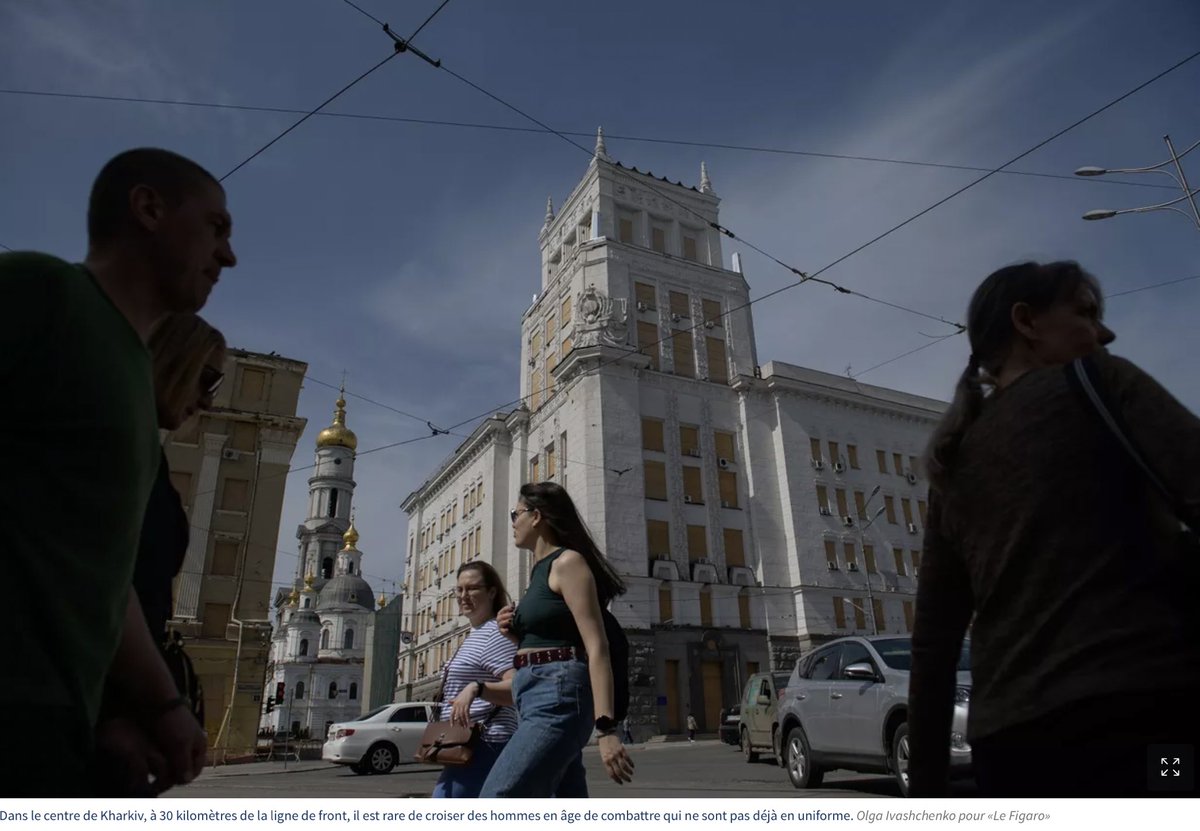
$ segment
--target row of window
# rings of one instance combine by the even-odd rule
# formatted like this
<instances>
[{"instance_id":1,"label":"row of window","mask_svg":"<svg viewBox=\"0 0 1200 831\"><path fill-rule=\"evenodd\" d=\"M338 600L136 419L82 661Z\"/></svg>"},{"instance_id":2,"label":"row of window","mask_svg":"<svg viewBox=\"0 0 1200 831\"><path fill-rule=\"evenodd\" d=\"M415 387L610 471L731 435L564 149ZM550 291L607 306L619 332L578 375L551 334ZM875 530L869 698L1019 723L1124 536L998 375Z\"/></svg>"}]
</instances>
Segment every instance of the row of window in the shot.
<instances>
[{"instance_id":1,"label":"row of window","mask_svg":"<svg viewBox=\"0 0 1200 831\"><path fill-rule=\"evenodd\" d=\"M672 548L670 542L670 523L665 520L647 520L646 526L647 549L650 562L671 556ZM743 531L739 529L727 528L722 530L724 553L724 562L726 567L745 566L745 555ZM707 527L703 525L692 525L688 524L685 531L688 558L689 562L710 559L708 548Z\"/></svg>"},{"instance_id":2,"label":"row of window","mask_svg":"<svg viewBox=\"0 0 1200 831\"><path fill-rule=\"evenodd\" d=\"M658 452L665 452L664 430L665 426L664 420L650 417L642 417L642 431L643 449ZM700 458L702 454L699 427L684 424L679 426L679 435L680 451L682 455ZM715 430L712 434L714 449L719 460L723 460L727 464L735 461L735 437L733 432Z\"/></svg>"},{"instance_id":3,"label":"row of window","mask_svg":"<svg viewBox=\"0 0 1200 831\"><path fill-rule=\"evenodd\" d=\"M853 519L854 516L863 521L870 519L867 514L867 495L861 490L853 490L855 515L850 514L846 488L834 488L834 505L829 502L829 490L825 484L816 484L816 494L819 511L823 514ZM899 497L899 502L905 525L914 528L916 524L913 507L914 500L908 497ZM884 515L890 524L900 524L896 511L897 499L891 495L884 495L883 500ZM925 524L927 515L927 502L922 499L916 499L916 509L923 528Z\"/></svg>"},{"instance_id":4,"label":"row of window","mask_svg":"<svg viewBox=\"0 0 1200 831\"><path fill-rule=\"evenodd\" d=\"M693 332L684 330L671 330L670 335L664 339L657 324L638 320L636 328L639 351L650 358L650 369L661 371L660 354L664 344L669 343L672 358L673 374L688 378L697 378L695 351L696 341L703 341L707 365L707 372L703 379L714 383L729 384L729 374L725 339L705 335L701 338L693 338Z\"/></svg>"},{"instance_id":5,"label":"row of window","mask_svg":"<svg viewBox=\"0 0 1200 831\"><path fill-rule=\"evenodd\" d=\"M422 552L444 536L452 528L457 525L460 515L459 503L456 498L451 504L443 509L437 520L431 520L421 531L416 540L417 550ZM461 505L461 515L464 519L473 514L476 509L483 504L484 492L483 480L479 480L463 493ZM413 553L410 545L410 555Z\"/></svg>"},{"instance_id":6,"label":"row of window","mask_svg":"<svg viewBox=\"0 0 1200 831\"><path fill-rule=\"evenodd\" d=\"M634 282L636 308L640 312L658 311L658 304L656 288L650 284ZM668 309L673 319L692 319L691 301L688 293L668 290ZM707 328L723 327L722 305L719 300L701 298L702 321Z\"/></svg>"},{"instance_id":7,"label":"row of window","mask_svg":"<svg viewBox=\"0 0 1200 831\"><path fill-rule=\"evenodd\" d=\"M305 683L302 681L297 681L293 688L293 696L295 700L304 700L306 693ZM340 691L336 681L330 683L328 690L328 698L332 700L339 697ZM348 700L358 700L358 684L355 682L350 682L348 690ZM273 694L274 690L268 690L268 695Z\"/></svg>"},{"instance_id":8,"label":"row of window","mask_svg":"<svg viewBox=\"0 0 1200 831\"><path fill-rule=\"evenodd\" d=\"M648 460L643 462L645 498L665 502L668 498L666 462ZM705 503L702 467L684 464L681 468L683 483L683 498L685 503L701 505ZM719 502L722 508L739 509L737 477L735 471L721 470L717 473Z\"/></svg>"},{"instance_id":9,"label":"row of window","mask_svg":"<svg viewBox=\"0 0 1200 831\"><path fill-rule=\"evenodd\" d=\"M845 456L842 455L840 442L828 441L828 457L823 457L822 439L810 437L810 449L812 460L815 466L822 467L827 463L837 470L847 467L852 470L860 470L860 465L857 446L849 443L845 445ZM889 453L881 449L875 449L878 473L888 474L890 473L910 479L919 475L920 465L918 457L895 452L890 453L891 469L889 470Z\"/></svg>"},{"instance_id":10,"label":"row of window","mask_svg":"<svg viewBox=\"0 0 1200 831\"><path fill-rule=\"evenodd\" d=\"M842 559L839 559L837 542L826 538L824 545L827 562L830 570L841 570L842 566L851 571L860 570L856 543L852 541L842 541ZM867 574L876 574L880 573L877 565L874 546L868 543L863 543L863 566ZM895 567L895 573L900 576L908 576L910 572L908 563L905 558L905 549L898 547L891 548ZM918 575L921 559L921 551L913 548L910 553L911 559L911 572L914 577Z\"/></svg>"},{"instance_id":11,"label":"row of window","mask_svg":"<svg viewBox=\"0 0 1200 831\"><path fill-rule=\"evenodd\" d=\"M461 631L452 636L418 651L415 656L415 674L413 678L404 680L411 681L441 673L442 668L461 647L467 636L467 631L465 627ZM407 665L405 665L405 674L407 674Z\"/></svg>"},{"instance_id":12,"label":"row of window","mask_svg":"<svg viewBox=\"0 0 1200 831\"><path fill-rule=\"evenodd\" d=\"M556 335L560 332L565 332L572 318L572 300L569 294L561 300L560 308L556 310L552 307L548 316L533 328L530 337L530 356L535 359L541 355L544 345L554 347Z\"/></svg>"},{"instance_id":13,"label":"row of window","mask_svg":"<svg viewBox=\"0 0 1200 831\"><path fill-rule=\"evenodd\" d=\"M621 243L650 249L656 252L680 257L687 260L707 263L709 258L701 243L705 233L704 229L685 225L680 222L678 236L669 233L668 221L662 221L650 216L646 216L646 229L643 234L638 227L638 217L635 213L621 210L617 218L617 237Z\"/></svg>"},{"instance_id":14,"label":"row of window","mask_svg":"<svg viewBox=\"0 0 1200 831\"><path fill-rule=\"evenodd\" d=\"M537 483L542 481L553 480L561 473L565 476L567 456L567 434L564 430L560 435L556 443L552 442L546 446L540 454L535 454L530 458L529 467L529 482Z\"/></svg>"},{"instance_id":15,"label":"row of window","mask_svg":"<svg viewBox=\"0 0 1200 831\"><path fill-rule=\"evenodd\" d=\"M344 634L342 648L348 650L354 648L354 629L347 629ZM322 630L320 641L320 649L325 650L330 648L331 629L326 628ZM309 640L303 637L298 644L298 655L305 658L309 653Z\"/></svg>"},{"instance_id":16,"label":"row of window","mask_svg":"<svg viewBox=\"0 0 1200 831\"><path fill-rule=\"evenodd\" d=\"M677 615L678 602L674 600L672 589L669 585L665 584L659 590L659 623L679 623L681 619ZM706 587L699 592L699 598L700 626L709 627L714 625L711 591ZM749 602L750 598L747 594L738 594L737 598L739 617L739 627L743 629L749 629L751 625Z\"/></svg>"},{"instance_id":17,"label":"row of window","mask_svg":"<svg viewBox=\"0 0 1200 831\"><path fill-rule=\"evenodd\" d=\"M847 630L873 632L875 627L869 626L862 599L852 599L835 596L832 599L834 624L835 630ZM871 612L880 634L887 632L884 601L875 597L871 602ZM901 603L905 626L905 631L911 633L913 628L914 606L912 601L906 600ZM854 626L849 628L847 613L848 609L853 618ZM819 680L814 674L814 679Z\"/></svg>"},{"instance_id":18,"label":"row of window","mask_svg":"<svg viewBox=\"0 0 1200 831\"><path fill-rule=\"evenodd\" d=\"M424 591L441 577L454 574L461 565L480 557L482 545L482 526L478 525L466 533L461 539L451 542L450 546L439 553L436 559L428 561L420 567L418 574L417 592Z\"/></svg>"}]
</instances>

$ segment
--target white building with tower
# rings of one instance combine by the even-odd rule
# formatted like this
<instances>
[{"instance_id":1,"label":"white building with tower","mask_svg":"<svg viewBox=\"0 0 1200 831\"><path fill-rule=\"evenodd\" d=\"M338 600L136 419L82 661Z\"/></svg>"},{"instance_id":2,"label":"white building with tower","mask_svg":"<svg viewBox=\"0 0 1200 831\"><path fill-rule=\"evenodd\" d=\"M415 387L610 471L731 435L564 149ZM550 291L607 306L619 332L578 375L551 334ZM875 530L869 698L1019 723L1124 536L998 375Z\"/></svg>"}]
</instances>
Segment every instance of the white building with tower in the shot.
<instances>
[{"instance_id":1,"label":"white building with tower","mask_svg":"<svg viewBox=\"0 0 1200 831\"><path fill-rule=\"evenodd\" d=\"M781 362L759 363L750 295L738 254L725 266L716 192L703 164L697 188L670 182L611 160L600 132L595 154L582 180L556 214L549 203L542 232L540 290L521 320L521 409L489 418L401 505L408 515L405 630L409 636L398 674L398 698L419 699L436 692L440 669L464 638L466 622L455 614L453 573L461 563L479 557L495 564L516 597L529 581L530 557L512 545L508 513L525 481L555 480L568 488L600 546L629 586L612 607L631 639L631 725L639 735L681 731L691 711L705 730L716 730L720 709L738 703L745 678L759 670L790 668L801 651L843 633L910 632L926 492L917 459L945 403Z\"/></svg>"},{"instance_id":2,"label":"white building with tower","mask_svg":"<svg viewBox=\"0 0 1200 831\"><path fill-rule=\"evenodd\" d=\"M307 519L298 527L299 561L291 593L280 591L275 598L276 622L263 697L277 700L270 712L263 715L262 727L272 732L284 730L323 739L328 725L358 717L365 697L363 679L367 628L375 607L375 594L362 575L362 553L357 546L359 535L352 521L353 478L357 437L346 425L344 391L337 401L333 423L317 436L316 467L310 479Z\"/></svg>"}]
</instances>

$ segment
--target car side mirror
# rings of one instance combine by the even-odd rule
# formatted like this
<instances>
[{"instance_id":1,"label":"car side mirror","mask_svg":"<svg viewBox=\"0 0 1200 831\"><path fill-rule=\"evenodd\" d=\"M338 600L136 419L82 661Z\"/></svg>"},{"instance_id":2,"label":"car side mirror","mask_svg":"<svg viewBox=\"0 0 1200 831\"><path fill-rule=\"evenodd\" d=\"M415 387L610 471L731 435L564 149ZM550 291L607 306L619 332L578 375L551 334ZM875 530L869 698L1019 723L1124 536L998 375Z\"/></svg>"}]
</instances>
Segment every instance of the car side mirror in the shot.
<instances>
[{"instance_id":1,"label":"car side mirror","mask_svg":"<svg viewBox=\"0 0 1200 831\"><path fill-rule=\"evenodd\" d=\"M768 706L771 704L771 700L770 696L764 695L759 695L756 700L757 705L762 706Z\"/></svg>"},{"instance_id":2,"label":"car side mirror","mask_svg":"<svg viewBox=\"0 0 1200 831\"><path fill-rule=\"evenodd\" d=\"M858 680L871 681L877 680L877 675L872 665L865 662L861 662L848 665L843 670L842 674L843 678Z\"/></svg>"}]
</instances>

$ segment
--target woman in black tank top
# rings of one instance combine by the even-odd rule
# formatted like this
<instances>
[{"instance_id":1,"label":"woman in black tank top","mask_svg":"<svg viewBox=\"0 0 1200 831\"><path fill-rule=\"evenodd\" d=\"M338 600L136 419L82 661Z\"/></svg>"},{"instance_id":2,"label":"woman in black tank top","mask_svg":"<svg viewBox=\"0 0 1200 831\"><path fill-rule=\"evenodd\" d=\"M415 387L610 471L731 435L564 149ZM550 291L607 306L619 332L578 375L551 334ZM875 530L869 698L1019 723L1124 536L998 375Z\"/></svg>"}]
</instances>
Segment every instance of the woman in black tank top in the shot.
<instances>
[{"instance_id":1,"label":"woman in black tank top","mask_svg":"<svg viewBox=\"0 0 1200 831\"><path fill-rule=\"evenodd\" d=\"M512 605L501 610L497 618L501 631L518 645L513 693L520 717L518 728L485 782L481 797L587 797L587 788L581 753L594 731L599 732L599 748L606 772L618 785L631 780L634 766L618 736L613 677L601 609L626 588L589 535L568 493L559 485L548 482L521 486L519 502L510 514L516 546L532 551L535 565L518 613Z\"/></svg>"}]
</instances>

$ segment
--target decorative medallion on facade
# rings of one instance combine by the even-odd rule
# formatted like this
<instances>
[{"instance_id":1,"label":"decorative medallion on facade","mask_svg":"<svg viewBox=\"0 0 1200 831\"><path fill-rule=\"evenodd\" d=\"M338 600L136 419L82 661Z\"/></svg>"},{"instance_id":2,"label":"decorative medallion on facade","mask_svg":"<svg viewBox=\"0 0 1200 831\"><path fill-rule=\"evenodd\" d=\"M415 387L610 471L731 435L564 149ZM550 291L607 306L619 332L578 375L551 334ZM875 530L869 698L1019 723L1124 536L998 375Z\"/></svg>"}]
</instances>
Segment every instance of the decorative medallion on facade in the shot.
<instances>
[{"instance_id":1,"label":"decorative medallion on facade","mask_svg":"<svg viewBox=\"0 0 1200 831\"><path fill-rule=\"evenodd\" d=\"M578 296L577 305L580 321L576 328L577 332L575 344L578 348L601 345L626 347L628 332L627 300L623 298L612 299L591 284Z\"/></svg>"}]
</instances>

